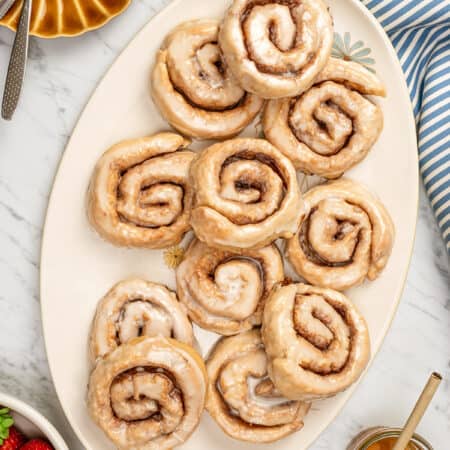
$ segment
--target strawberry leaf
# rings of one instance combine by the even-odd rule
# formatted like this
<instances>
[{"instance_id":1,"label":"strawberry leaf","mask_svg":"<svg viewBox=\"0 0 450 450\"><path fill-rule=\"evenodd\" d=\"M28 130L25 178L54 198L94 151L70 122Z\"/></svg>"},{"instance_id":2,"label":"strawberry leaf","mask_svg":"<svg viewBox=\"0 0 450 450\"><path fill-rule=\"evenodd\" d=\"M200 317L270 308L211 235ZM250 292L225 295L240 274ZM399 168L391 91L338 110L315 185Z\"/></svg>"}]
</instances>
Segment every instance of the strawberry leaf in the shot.
<instances>
[{"instance_id":1,"label":"strawberry leaf","mask_svg":"<svg viewBox=\"0 0 450 450\"><path fill-rule=\"evenodd\" d=\"M2 421L2 426L5 428L9 428L14 424L14 420L11 418L7 418Z\"/></svg>"}]
</instances>

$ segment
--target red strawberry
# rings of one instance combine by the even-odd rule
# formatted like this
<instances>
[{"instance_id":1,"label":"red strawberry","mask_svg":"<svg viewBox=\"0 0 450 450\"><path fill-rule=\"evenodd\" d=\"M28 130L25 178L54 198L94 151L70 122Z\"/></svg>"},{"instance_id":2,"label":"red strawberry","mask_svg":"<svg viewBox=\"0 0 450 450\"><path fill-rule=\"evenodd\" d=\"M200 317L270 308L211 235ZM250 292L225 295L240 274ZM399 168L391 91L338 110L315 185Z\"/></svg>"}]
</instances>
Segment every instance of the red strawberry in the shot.
<instances>
[{"instance_id":1,"label":"red strawberry","mask_svg":"<svg viewBox=\"0 0 450 450\"><path fill-rule=\"evenodd\" d=\"M3 444L1 445L0 446L0 450L15 450L20 449L24 441L24 438L22 434L13 426L12 425L9 429L9 434L7 438L3 440Z\"/></svg>"},{"instance_id":2,"label":"red strawberry","mask_svg":"<svg viewBox=\"0 0 450 450\"><path fill-rule=\"evenodd\" d=\"M41 439L33 439L24 444L21 448L20 446L20 450L54 450L54 448L48 442Z\"/></svg>"}]
</instances>

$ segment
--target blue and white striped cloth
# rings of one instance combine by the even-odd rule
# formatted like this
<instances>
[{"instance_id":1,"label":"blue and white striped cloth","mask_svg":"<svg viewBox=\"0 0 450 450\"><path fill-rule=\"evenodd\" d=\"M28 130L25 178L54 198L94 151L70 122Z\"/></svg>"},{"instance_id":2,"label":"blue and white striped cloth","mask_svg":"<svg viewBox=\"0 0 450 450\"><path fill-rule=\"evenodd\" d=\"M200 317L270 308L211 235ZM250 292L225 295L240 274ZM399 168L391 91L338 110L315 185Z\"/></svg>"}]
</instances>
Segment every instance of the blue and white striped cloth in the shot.
<instances>
[{"instance_id":1,"label":"blue and white striped cloth","mask_svg":"<svg viewBox=\"0 0 450 450\"><path fill-rule=\"evenodd\" d=\"M447 250L450 255L450 0L361 0L382 25L390 38L396 50L406 78L416 120L419 149L419 164L424 184L444 240Z\"/></svg>"}]
</instances>

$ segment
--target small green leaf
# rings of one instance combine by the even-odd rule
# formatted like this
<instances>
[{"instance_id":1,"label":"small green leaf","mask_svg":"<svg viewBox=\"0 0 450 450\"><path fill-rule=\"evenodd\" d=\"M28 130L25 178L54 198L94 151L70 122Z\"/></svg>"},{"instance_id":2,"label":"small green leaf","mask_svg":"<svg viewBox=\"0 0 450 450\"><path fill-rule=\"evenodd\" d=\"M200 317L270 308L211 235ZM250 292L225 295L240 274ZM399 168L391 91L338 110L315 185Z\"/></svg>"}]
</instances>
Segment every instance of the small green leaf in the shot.
<instances>
[{"instance_id":1,"label":"small green leaf","mask_svg":"<svg viewBox=\"0 0 450 450\"><path fill-rule=\"evenodd\" d=\"M8 419L4 419L2 424L4 428L9 428L14 424L14 420L11 418L6 418Z\"/></svg>"},{"instance_id":2,"label":"small green leaf","mask_svg":"<svg viewBox=\"0 0 450 450\"><path fill-rule=\"evenodd\" d=\"M0 411L0 415L4 415L9 413L9 408L1 408Z\"/></svg>"},{"instance_id":3,"label":"small green leaf","mask_svg":"<svg viewBox=\"0 0 450 450\"><path fill-rule=\"evenodd\" d=\"M9 429L2 429L4 430L0 430L0 438L3 439L7 439L9 435Z\"/></svg>"}]
</instances>

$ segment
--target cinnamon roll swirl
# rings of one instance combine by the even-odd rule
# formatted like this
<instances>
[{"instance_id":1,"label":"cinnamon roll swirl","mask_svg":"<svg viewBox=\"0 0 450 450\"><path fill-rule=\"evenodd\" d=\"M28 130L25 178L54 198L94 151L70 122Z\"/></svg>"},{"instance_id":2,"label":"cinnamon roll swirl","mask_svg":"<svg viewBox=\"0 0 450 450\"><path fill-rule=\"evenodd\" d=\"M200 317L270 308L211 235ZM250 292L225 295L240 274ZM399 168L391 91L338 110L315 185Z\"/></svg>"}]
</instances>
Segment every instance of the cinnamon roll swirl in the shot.
<instances>
[{"instance_id":1,"label":"cinnamon roll swirl","mask_svg":"<svg viewBox=\"0 0 450 450\"><path fill-rule=\"evenodd\" d=\"M349 387L352 383L356 382L365 368L370 358L370 342L367 326L363 317L348 298L336 291L298 283L284 286L274 290L267 301L264 312L262 334L267 354L269 375L277 389L288 399L307 401L333 396Z\"/></svg>"},{"instance_id":2,"label":"cinnamon roll swirl","mask_svg":"<svg viewBox=\"0 0 450 450\"><path fill-rule=\"evenodd\" d=\"M243 88L264 98L278 98L299 95L311 86L315 78L324 67L331 53L333 38L333 27L331 17L323 0L234 0L225 17L219 33L219 42L226 62Z\"/></svg>"},{"instance_id":3,"label":"cinnamon roll swirl","mask_svg":"<svg viewBox=\"0 0 450 450\"><path fill-rule=\"evenodd\" d=\"M341 179L312 188L304 196L309 212L296 235L287 242L287 256L297 273L314 285L341 290L360 284L366 277L370 280L374 280L384 268L389 258L393 244L395 231L391 218L385 207L378 199L359 183L346 179Z\"/></svg>"},{"instance_id":4,"label":"cinnamon roll swirl","mask_svg":"<svg viewBox=\"0 0 450 450\"><path fill-rule=\"evenodd\" d=\"M295 169L287 158L268 142L262 139L238 138L213 145L202 152L192 165L191 174L195 195L191 224L197 237L209 246L226 249L231 251L254 248L262 248L279 237L289 238L294 234L304 214L303 203L297 181Z\"/></svg>"},{"instance_id":5,"label":"cinnamon roll swirl","mask_svg":"<svg viewBox=\"0 0 450 450\"><path fill-rule=\"evenodd\" d=\"M309 409L310 404L296 401L289 401L281 396L270 381L267 374L267 360L259 330L255 329L235 336L219 339L206 363L209 380L206 408L209 413L226 434L235 439L258 443L266 443L275 441L287 436L303 427L303 420Z\"/></svg>"},{"instance_id":6,"label":"cinnamon roll swirl","mask_svg":"<svg viewBox=\"0 0 450 450\"><path fill-rule=\"evenodd\" d=\"M326 66L316 79L313 87L297 98L272 100L267 103L263 116L263 127L266 138L285 154L293 163L296 168L308 174L313 174L328 178L337 178L364 158L378 138L383 128L383 116L381 108L363 95L385 95L384 85L375 75L359 64L334 58L330 58Z\"/></svg>"},{"instance_id":7,"label":"cinnamon roll swirl","mask_svg":"<svg viewBox=\"0 0 450 450\"><path fill-rule=\"evenodd\" d=\"M265 300L273 287L277 283L283 281L284 277L283 263L280 253L274 244L257 250L245 250L239 253L234 253L209 247L198 240L194 240L190 245L183 261L177 269L177 291L181 302L187 307L190 318L201 327L214 332L225 335L233 335L250 329L254 326L261 324L262 312Z\"/></svg>"},{"instance_id":8,"label":"cinnamon roll swirl","mask_svg":"<svg viewBox=\"0 0 450 450\"><path fill-rule=\"evenodd\" d=\"M171 337L192 346L194 342L192 326L175 294L165 286L140 279L128 279L114 285L98 304L92 327L90 338L90 351L92 363L109 353L118 346L123 344L138 336L156 336Z\"/></svg>"},{"instance_id":9,"label":"cinnamon roll swirl","mask_svg":"<svg viewBox=\"0 0 450 450\"><path fill-rule=\"evenodd\" d=\"M223 60L217 44L219 22L215 20L198 20L185 23L175 28L167 37L157 57L151 78L151 88L154 101L162 114L171 125L185 135L202 139L221 139L235 135L251 123L263 106L263 100L246 92L237 84Z\"/></svg>"},{"instance_id":10,"label":"cinnamon roll swirl","mask_svg":"<svg viewBox=\"0 0 450 450\"><path fill-rule=\"evenodd\" d=\"M152 136L122 142L109 149L98 161L91 180L88 196L88 216L92 225L101 236L115 245L132 247L163 248L178 243L190 228L189 221L193 194L188 179L189 170L196 153L186 150L190 142L177 134L171 133L160 133Z\"/></svg>"},{"instance_id":11,"label":"cinnamon roll swirl","mask_svg":"<svg viewBox=\"0 0 450 450\"><path fill-rule=\"evenodd\" d=\"M88 407L92 418L118 448L123 449L157 450L173 448L185 442L197 427L204 407L207 381L205 368L200 356L190 347L175 340L161 337L140 337L132 340L118 347L98 362L90 377L88 392Z\"/></svg>"}]
</instances>

